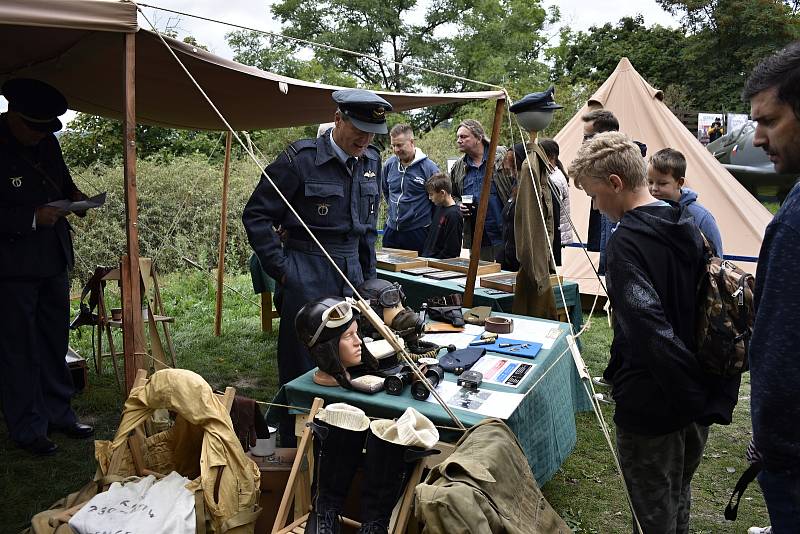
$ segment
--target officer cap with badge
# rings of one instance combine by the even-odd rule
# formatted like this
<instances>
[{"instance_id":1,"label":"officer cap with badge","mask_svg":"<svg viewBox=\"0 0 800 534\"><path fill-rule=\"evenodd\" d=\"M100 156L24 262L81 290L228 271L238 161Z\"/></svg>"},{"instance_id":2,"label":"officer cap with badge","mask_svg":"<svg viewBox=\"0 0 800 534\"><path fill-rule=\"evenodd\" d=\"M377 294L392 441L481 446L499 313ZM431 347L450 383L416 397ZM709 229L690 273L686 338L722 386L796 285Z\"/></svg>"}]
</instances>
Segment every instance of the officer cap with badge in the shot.
<instances>
[{"instance_id":1,"label":"officer cap with badge","mask_svg":"<svg viewBox=\"0 0 800 534\"><path fill-rule=\"evenodd\" d=\"M31 129L51 133L61 130L63 126L58 117L67 111L67 102L63 94L50 85L39 80L27 78L18 78L6 81L3 85L1 91L9 103L9 110L17 113Z\"/></svg>"},{"instance_id":2,"label":"officer cap with badge","mask_svg":"<svg viewBox=\"0 0 800 534\"><path fill-rule=\"evenodd\" d=\"M547 91L531 93L516 102L509 108L511 112L515 114L520 125L528 131L540 131L547 127L552 120L553 112L564 107L554 102L554 94L555 90L552 85Z\"/></svg>"},{"instance_id":3,"label":"officer cap with badge","mask_svg":"<svg viewBox=\"0 0 800 534\"><path fill-rule=\"evenodd\" d=\"M337 103L339 111L348 117L355 127L364 132L379 134L388 134L386 123L386 113L392 111L392 105L384 99L371 91L360 89L342 89L332 93L333 100Z\"/></svg>"}]
</instances>

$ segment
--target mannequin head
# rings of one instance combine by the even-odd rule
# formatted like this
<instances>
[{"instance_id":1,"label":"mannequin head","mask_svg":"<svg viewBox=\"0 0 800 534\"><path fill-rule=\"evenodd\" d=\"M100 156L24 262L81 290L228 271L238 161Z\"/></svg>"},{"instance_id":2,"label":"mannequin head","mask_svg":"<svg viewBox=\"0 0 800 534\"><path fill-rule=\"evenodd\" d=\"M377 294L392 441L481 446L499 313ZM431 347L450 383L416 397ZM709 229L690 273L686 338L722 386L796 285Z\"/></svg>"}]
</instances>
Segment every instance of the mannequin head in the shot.
<instances>
[{"instance_id":1,"label":"mannequin head","mask_svg":"<svg viewBox=\"0 0 800 534\"><path fill-rule=\"evenodd\" d=\"M517 120L523 129L528 132L539 132L545 129L552 121L554 112L551 110L546 110L544 111L524 111L516 114Z\"/></svg>"},{"instance_id":2,"label":"mannequin head","mask_svg":"<svg viewBox=\"0 0 800 534\"><path fill-rule=\"evenodd\" d=\"M356 318L357 311L344 297L327 297L307 303L295 316L295 326L299 339L307 346L319 369L314 378L315 382L324 385L339 385L348 389L352 389L347 368L362 364L370 368L377 368L377 360L366 350L362 350Z\"/></svg>"},{"instance_id":3,"label":"mannequin head","mask_svg":"<svg viewBox=\"0 0 800 534\"><path fill-rule=\"evenodd\" d=\"M552 121L554 111L564 107L554 102L554 87L552 86L546 91L528 94L510 107L510 111L515 114L521 127L531 134L544 130Z\"/></svg>"},{"instance_id":4,"label":"mannequin head","mask_svg":"<svg viewBox=\"0 0 800 534\"><path fill-rule=\"evenodd\" d=\"M358 325L357 321L352 321L349 326L340 336L338 349L340 362L346 368L352 367L362 363L361 357L362 353L362 341L358 333Z\"/></svg>"}]
</instances>

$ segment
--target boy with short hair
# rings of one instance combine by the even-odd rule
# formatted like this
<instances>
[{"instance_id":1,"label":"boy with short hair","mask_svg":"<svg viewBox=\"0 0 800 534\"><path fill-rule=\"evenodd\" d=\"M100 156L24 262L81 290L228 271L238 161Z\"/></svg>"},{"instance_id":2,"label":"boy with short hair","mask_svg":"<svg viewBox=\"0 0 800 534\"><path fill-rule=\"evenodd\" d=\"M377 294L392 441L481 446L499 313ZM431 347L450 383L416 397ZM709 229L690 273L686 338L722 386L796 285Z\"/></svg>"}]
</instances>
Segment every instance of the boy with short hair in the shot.
<instances>
[{"instance_id":1,"label":"boy with short hair","mask_svg":"<svg viewBox=\"0 0 800 534\"><path fill-rule=\"evenodd\" d=\"M683 206L694 219L696 224L712 245L718 257L723 257L723 251L721 235L715 219L707 209L697 201L698 193L687 187L683 187L687 164L684 155L680 152L671 148L665 148L652 155L647 170L647 179L650 192L657 199L675 202Z\"/></svg>"},{"instance_id":2,"label":"boy with short hair","mask_svg":"<svg viewBox=\"0 0 800 534\"><path fill-rule=\"evenodd\" d=\"M710 423L729 424L738 396L739 377L721 379L704 374L695 356L696 286L704 267L702 240L698 229L682 208L654 198L648 190L645 163L640 150L626 135L616 132L607 132L595 136L581 147L568 172L577 187L583 189L594 201L598 209L618 225L608 242L606 279L608 294L614 313L614 337L611 347L612 359L616 360L612 375L618 455L624 477L641 530L648 534L686 534L688 530L691 495L690 481L701 460Z\"/></svg>"},{"instance_id":3,"label":"boy with short hair","mask_svg":"<svg viewBox=\"0 0 800 534\"><path fill-rule=\"evenodd\" d=\"M426 241L423 248L422 256L441 259L459 257L461 250L463 231L463 218L459 209L452 197L452 185L449 177L441 173L434 173L426 183L426 189L429 198L436 206L433 214Z\"/></svg>"}]
</instances>

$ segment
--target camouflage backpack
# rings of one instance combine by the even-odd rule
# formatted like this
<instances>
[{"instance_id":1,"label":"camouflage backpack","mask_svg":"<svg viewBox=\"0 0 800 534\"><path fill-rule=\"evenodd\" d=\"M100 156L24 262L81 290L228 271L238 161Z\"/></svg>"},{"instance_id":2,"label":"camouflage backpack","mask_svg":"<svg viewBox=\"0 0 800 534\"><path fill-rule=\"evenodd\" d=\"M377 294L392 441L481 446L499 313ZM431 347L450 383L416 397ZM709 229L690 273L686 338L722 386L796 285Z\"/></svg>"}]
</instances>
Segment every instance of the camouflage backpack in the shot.
<instances>
[{"instance_id":1,"label":"camouflage backpack","mask_svg":"<svg viewBox=\"0 0 800 534\"><path fill-rule=\"evenodd\" d=\"M754 306L753 301L754 277L730 262L717 257L707 239L703 235L706 264L698 284L697 296L698 300L698 313L696 329L697 349L697 357L704 371L712 375L728 377L743 373L749 369L748 355L749 345L754 319Z\"/></svg>"}]
</instances>

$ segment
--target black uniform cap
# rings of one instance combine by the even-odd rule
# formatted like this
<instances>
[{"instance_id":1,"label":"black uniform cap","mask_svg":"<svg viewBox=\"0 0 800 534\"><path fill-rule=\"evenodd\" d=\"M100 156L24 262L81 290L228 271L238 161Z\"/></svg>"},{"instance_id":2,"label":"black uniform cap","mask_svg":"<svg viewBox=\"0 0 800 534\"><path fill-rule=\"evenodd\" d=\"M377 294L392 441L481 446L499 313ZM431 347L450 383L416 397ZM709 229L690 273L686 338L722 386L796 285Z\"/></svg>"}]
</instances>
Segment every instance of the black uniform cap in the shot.
<instances>
[{"instance_id":1,"label":"black uniform cap","mask_svg":"<svg viewBox=\"0 0 800 534\"><path fill-rule=\"evenodd\" d=\"M360 89L345 89L333 92L332 96L341 113L345 114L359 130L370 133L381 134L388 133L385 114L393 110L391 104L371 91Z\"/></svg>"},{"instance_id":2,"label":"black uniform cap","mask_svg":"<svg viewBox=\"0 0 800 534\"><path fill-rule=\"evenodd\" d=\"M9 102L9 109L19 114L32 129L47 132L55 132L61 130L63 126L58 117L67 111L67 102L63 94L47 83L35 79L19 78L6 81L2 87L2 93Z\"/></svg>"},{"instance_id":3,"label":"black uniform cap","mask_svg":"<svg viewBox=\"0 0 800 534\"><path fill-rule=\"evenodd\" d=\"M518 113L528 111L543 111L561 109L564 107L555 102L553 97L554 93L554 87L552 86L544 92L531 93L527 95L520 100L516 102L509 108L511 112Z\"/></svg>"}]
</instances>

